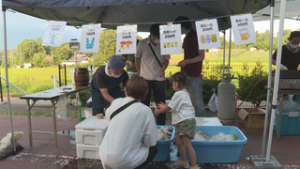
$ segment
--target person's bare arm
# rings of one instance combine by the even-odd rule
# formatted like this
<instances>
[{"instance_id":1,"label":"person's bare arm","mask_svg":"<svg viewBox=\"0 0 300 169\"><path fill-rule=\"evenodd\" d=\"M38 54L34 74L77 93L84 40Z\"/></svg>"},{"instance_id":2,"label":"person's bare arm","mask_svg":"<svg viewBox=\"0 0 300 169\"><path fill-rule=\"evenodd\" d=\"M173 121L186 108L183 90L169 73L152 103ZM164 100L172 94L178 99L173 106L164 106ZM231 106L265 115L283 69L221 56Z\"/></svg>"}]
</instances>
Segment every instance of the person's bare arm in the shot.
<instances>
[{"instance_id":1,"label":"person's bare arm","mask_svg":"<svg viewBox=\"0 0 300 169\"><path fill-rule=\"evenodd\" d=\"M137 70L139 77L140 75L140 58L136 57L135 58L135 66Z\"/></svg>"},{"instance_id":2,"label":"person's bare arm","mask_svg":"<svg viewBox=\"0 0 300 169\"><path fill-rule=\"evenodd\" d=\"M176 65L182 67L183 67L187 64L199 62L204 60L205 56L204 50L199 50L198 53L199 55L191 59L186 59L181 61Z\"/></svg>"},{"instance_id":3,"label":"person's bare arm","mask_svg":"<svg viewBox=\"0 0 300 169\"><path fill-rule=\"evenodd\" d=\"M163 64L162 68L160 72L160 76L164 76L166 68L167 68L169 64L169 60L163 60Z\"/></svg>"},{"instance_id":4,"label":"person's bare arm","mask_svg":"<svg viewBox=\"0 0 300 169\"><path fill-rule=\"evenodd\" d=\"M167 112L171 110L171 108L167 105L161 102L160 104L157 104L157 108L159 108L155 110L155 113L154 111L155 116L158 116L159 114Z\"/></svg>"},{"instance_id":5,"label":"person's bare arm","mask_svg":"<svg viewBox=\"0 0 300 169\"><path fill-rule=\"evenodd\" d=\"M126 63L128 63L130 67L135 68L135 63L131 61L127 60Z\"/></svg>"},{"instance_id":6,"label":"person's bare arm","mask_svg":"<svg viewBox=\"0 0 300 169\"><path fill-rule=\"evenodd\" d=\"M125 96L127 96L127 94L126 87L123 88Z\"/></svg>"},{"instance_id":7,"label":"person's bare arm","mask_svg":"<svg viewBox=\"0 0 300 169\"><path fill-rule=\"evenodd\" d=\"M107 88L100 88L100 91L105 100L111 103L114 99L115 100L112 96L110 96L108 91Z\"/></svg>"}]
</instances>

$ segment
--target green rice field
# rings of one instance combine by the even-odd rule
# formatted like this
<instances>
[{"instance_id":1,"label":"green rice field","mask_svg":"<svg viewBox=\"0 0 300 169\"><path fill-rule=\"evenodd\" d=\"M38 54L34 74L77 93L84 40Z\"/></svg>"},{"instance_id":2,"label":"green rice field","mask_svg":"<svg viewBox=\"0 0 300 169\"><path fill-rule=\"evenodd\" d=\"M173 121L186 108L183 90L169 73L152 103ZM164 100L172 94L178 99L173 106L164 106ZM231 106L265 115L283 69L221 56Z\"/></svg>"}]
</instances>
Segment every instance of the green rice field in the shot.
<instances>
[{"instance_id":1,"label":"green rice field","mask_svg":"<svg viewBox=\"0 0 300 169\"><path fill-rule=\"evenodd\" d=\"M58 79L58 67L49 67L47 68L41 68L19 69L8 69L9 77L9 81L21 89L28 94L42 91L53 88L53 80L50 76L56 74ZM233 49L231 55L232 55L231 64L231 73L236 76L239 73L249 73L247 72L243 72L243 64L247 63L250 71L255 65L255 61L261 61L263 64L263 69L268 72L268 52L256 51L252 52L245 50ZM203 64L203 76L209 79L209 75L213 73L215 67L222 67L223 53L222 49L218 52L206 52L206 58ZM170 65L166 71L167 78L171 74L173 74L178 71L180 71L180 67L175 66L179 61L183 59L183 54L177 54L171 56ZM11 86L10 87L10 94L15 95L23 95L21 92ZM70 70L75 68L67 67L67 83L71 85L72 78L71 80ZM6 95L5 90L5 81L2 80L2 87L4 95ZM1 76L5 78L5 73L4 68L0 68ZM226 51L226 63L228 60L228 54Z\"/></svg>"}]
</instances>

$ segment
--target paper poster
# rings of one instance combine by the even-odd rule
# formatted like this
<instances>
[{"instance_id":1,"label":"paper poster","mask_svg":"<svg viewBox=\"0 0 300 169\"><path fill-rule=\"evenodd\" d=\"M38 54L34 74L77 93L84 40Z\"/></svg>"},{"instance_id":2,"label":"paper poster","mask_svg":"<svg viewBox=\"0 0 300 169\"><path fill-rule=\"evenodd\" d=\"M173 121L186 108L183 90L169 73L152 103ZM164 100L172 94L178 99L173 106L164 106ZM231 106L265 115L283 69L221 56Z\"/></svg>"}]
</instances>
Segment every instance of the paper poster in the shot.
<instances>
[{"instance_id":1,"label":"paper poster","mask_svg":"<svg viewBox=\"0 0 300 169\"><path fill-rule=\"evenodd\" d=\"M67 22L63 21L49 21L48 27L45 33L42 44L44 46L52 46L59 47L61 43L65 27Z\"/></svg>"},{"instance_id":2,"label":"paper poster","mask_svg":"<svg viewBox=\"0 0 300 169\"><path fill-rule=\"evenodd\" d=\"M130 25L128 26L118 26L117 29L117 35L116 50L116 54L135 54L136 52L136 45L137 41L136 37L137 31L137 25Z\"/></svg>"},{"instance_id":3,"label":"paper poster","mask_svg":"<svg viewBox=\"0 0 300 169\"><path fill-rule=\"evenodd\" d=\"M197 30L199 49L203 49L216 48L221 47L218 24L216 19L212 19L214 20L199 21L195 22Z\"/></svg>"},{"instance_id":4,"label":"paper poster","mask_svg":"<svg viewBox=\"0 0 300 169\"><path fill-rule=\"evenodd\" d=\"M253 23L252 14L243 14L245 15L241 15L231 16L231 21L233 32L234 41L236 45L240 44L251 43L256 42L256 36Z\"/></svg>"},{"instance_id":5,"label":"paper poster","mask_svg":"<svg viewBox=\"0 0 300 169\"><path fill-rule=\"evenodd\" d=\"M99 43L100 35L101 29L100 31L101 25L102 24L90 24L88 25L83 25L82 28L81 37L80 48L80 52L99 52Z\"/></svg>"},{"instance_id":6,"label":"paper poster","mask_svg":"<svg viewBox=\"0 0 300 169\"><path fill-rule=\"evenodd\" d=\"M179 24L174 24L169 26L167 25L160 25L160 39L161 55L171 54L175 54L182 53L182 49L181 30L181 25Z\"/></svg>"}]
</instances>

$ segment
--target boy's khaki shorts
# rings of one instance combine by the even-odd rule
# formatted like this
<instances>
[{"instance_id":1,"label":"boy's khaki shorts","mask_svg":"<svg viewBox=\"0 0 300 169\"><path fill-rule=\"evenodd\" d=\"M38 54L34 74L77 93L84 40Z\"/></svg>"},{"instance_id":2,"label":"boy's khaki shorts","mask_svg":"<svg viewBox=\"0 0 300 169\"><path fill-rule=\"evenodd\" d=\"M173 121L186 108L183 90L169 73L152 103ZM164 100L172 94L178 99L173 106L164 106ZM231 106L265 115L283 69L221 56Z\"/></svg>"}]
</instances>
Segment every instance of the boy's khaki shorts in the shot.
<instances>
[{"instance_id":1,"label":"boy's khaki shorts","mask_svg":"<svg viewBox=\"0 0 300 169\"><path fill-rule=\"evenodd\" d=\"M175 133L177 137L187 136L191 138L192 139L194 139L196 127L196 122L195 118L190 118L192 119L188 119L178 123L176 129L176 133Z\"/></svg>"}]
</instances>

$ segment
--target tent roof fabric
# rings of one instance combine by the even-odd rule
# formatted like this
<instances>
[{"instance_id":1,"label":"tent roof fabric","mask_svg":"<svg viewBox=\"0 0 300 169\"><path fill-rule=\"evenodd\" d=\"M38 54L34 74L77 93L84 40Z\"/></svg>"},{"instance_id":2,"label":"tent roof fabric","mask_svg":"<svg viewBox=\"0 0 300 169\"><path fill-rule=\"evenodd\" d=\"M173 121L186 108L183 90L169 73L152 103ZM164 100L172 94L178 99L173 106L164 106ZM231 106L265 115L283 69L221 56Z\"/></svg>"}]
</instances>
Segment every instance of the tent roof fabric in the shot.
<instances>
[{"instance_id":1,"label":"tent roof fabric","mask_svg":"<svg viewBox=\"0 0 300 169\"><path fill-rule=\"evenodd\" d=\"M12 9L16 11L47 20L56 20L67 21L67 25L81 26L82 24L95 23L101 23L103 27L115 29L116 27L125 23L132 24L138 24L138 31L149 31L149 25L156 23L165 23L174 21L179 16L186 16L193 20L201 20L205 18L215 18L243 13L253 13L265 7L269 4L269 0L198 0L2 0L4 6ZM231 27L229 16L227 18L218 18L219 29L223 30Z\"/></svg>"},{"instance_id":2,"label":"tent roof fabric","mask_svg":"<svg viewBox=\"0 0 300 169\"><path fill-rule=\"evenodd\" d=\"M196 1L225 1L223 0L50 0L7 0L7 1L4 6L13 7L17 7L26 8L30 7L39 8L59 8L80 7L90 7L109 6L114 6L131 5L150 4L169 3L182 3Z\"/></svg>"},{"instance_id":3,"label":"tent roof fabric","mask_svg":"<svg viewBox=\"0 0 300 169\"><path fill-rule=\"evenodd\" d=\"M300 13L299 7L300 5L300 0L294 0L292 1L287 1L286 4L285 18L289 19L293 17L299 17ZM270 20L270 6L266 6L266 7L256 12L253 16L253 20L255 21L259 21ZM281 0L275 0L274 14L274 18L277 19L279 19L280 14L280 10Z\"/></svg>"}]
</instances>

